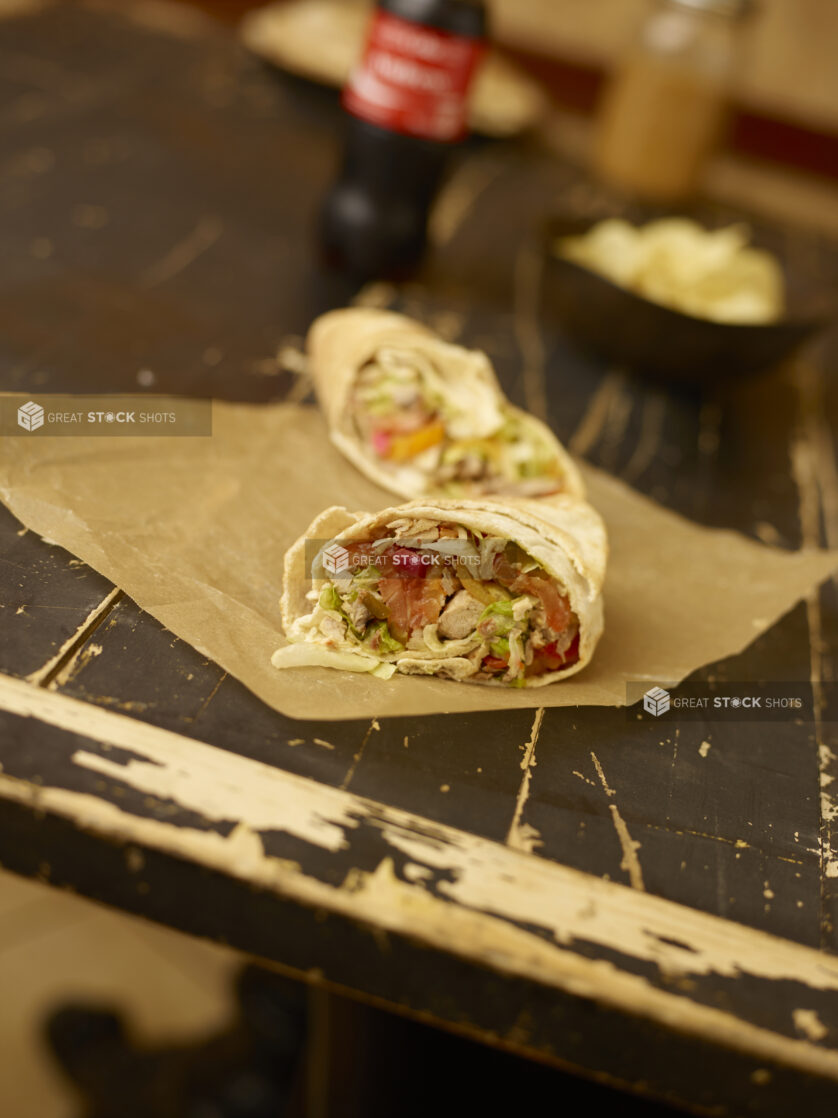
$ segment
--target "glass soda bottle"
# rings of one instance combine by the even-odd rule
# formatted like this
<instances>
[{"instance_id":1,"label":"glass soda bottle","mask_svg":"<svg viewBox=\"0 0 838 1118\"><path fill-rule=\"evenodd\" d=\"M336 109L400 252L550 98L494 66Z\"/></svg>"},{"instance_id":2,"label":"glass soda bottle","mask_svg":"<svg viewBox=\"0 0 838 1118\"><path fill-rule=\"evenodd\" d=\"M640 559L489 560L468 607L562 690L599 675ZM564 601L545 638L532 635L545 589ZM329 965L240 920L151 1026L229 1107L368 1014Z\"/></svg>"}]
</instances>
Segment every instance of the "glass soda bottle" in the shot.
<instances>
[{"instance_id":1,"label":"glass soda bottle","mask_svg":"<svg viewBox=\"0 0 838 1118\"><path fill-rule=\"evenodd\" d=\"M361 280L407 276L418 264L426 247L428 216L451 150L467 134L467 97L472 78L485 47L487 17L483 0L380 0L373 14L362 59L346 83L342 101L347 114L347 132L341 167L321 211L320 237L326 260Z\"/></svg>"}]
</instances>

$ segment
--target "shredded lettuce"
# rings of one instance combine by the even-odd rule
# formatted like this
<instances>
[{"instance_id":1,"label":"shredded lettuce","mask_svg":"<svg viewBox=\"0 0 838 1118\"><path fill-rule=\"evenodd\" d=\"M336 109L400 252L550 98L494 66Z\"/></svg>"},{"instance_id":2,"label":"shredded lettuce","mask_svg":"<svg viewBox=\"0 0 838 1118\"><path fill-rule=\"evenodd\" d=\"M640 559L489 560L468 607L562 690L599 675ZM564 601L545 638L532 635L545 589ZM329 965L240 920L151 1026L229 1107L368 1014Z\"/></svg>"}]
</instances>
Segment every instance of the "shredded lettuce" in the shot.
<instances>
[{"instance_id":1,"label":"shredded lettuce","mask_svg":"<svg viewBox=\"0 0 838 1118\"><path fill-rule=\"evenodd\" d=\"M329 610L338 612L342 612L341 601L335 586L326 586L321 592L319 600L320 607L325 610Z\"/></svg>"},{"instance_id":2,"label":"shredded lettuce","mask_svg":"<svg viewBox=\"0 0 838 1118\"><path fill-rule=\"evenodd\" d=\"M493 577L494 562L495 556L499 553L504 551L506 543L503 539L493 536L488 536L480 541L480 552L479 577L485 581Z\"/></svg>"},{"instance_id":3,"label":"shredded lettuce","mask_svg":"<svg viewBox=\"0 0 838 1118\"><path fill-rule=\"evenodd\" d=\"M512 600L512 612L513 618L517 621L523 620L529 612L536 604L536 599L527 595L522 595Z\"/></svg>"},{"instance_id":4,"label":"shredded lettuce","mask_svg":"<svg viewBox=\"0 0 838 1118\"><path fill-rule=\"evenodd\" d=\"M436 406L435 394L426 383L421 368L417 367L416 354L384 349L379 351L373 364L364 370L356 391L365 409L369 414L381 417L399 412L414 399L419 398L426 408L432 409Z\"/></svg>"},{"instance_id":5,"label":"shredded lettuce","mask_svg":"<svg viewBox=\"0 0 838 1118\"><path fill-rule=\"evenodd\" d=\"M504 638L506 646L505 653L509 654L510 670L516 671L523 657L522 630L527 628L526 616L535 604L534 599L525 595L511 600L494 602L485 608L478 620L477 628L487 638L498 641ZM514 647L510 646L515 641ZM504 654L494 653L499 656Z\"/></svg>"},{"instance_id":6,"label":"shredded lettuce","mask_svg":"<svg viewBox=\"0 0 838 1118\"><path fill-rule=\"evenodd\" d=\"M493 636L504 636L509 632L515 623L513 612L513 600L500 600L492 603L485 608L478 619L478 627L485 621L492 621Z\"/></svg>"},{"instance_id":7,"label":"shredded lettuce","mask_svg":"<svg viewBox=\"0 0 838 1118\"><path fill-rule=\"evenodd\" d=\"M405 646L393 637L385 620L368 623L363 642L368 648L373 642L376 634L380 634L375 651L379 655L402 652Z\"/></svg>"},{"instance_id":8,"label":"shredded lettuce","mask_svg":"<svg viewBox=\"0 0 838 1118\"><path fill-rule=\"evenodd\" d=\"M516 628L509 633L508 641L510 654L509 656L508 673L511 678L517 678L524 666L524 653L522 637L520 630Z\"/></svg>"},{"instance_id":9,"label":"shredded lettuce","mask_svg":"<svg viewBox=\"0 0 838 1118\"><path fill-rule=\"evenodd\" d=\"M391 663L383 662L371 670L371 674L376 677L382 679L390 679L397 669L395 664Z\"/></svg>"},{"instance_id":10,"label":"shredded lettuce","mask_svg":"<svg viewBox=\"0 0 838 1118\"><path fill-rule=\"evenodd\" d=\"M508 561L519 567L521 573L529 573L540 569L540 564L527 553L521 546L513 541L505 546L505 556Z\"/></svg>"},{"instance_id":11,"label":"shredded lettuce","mask_svg":"<svg viewBox=\"0 0 838 1118\"><path fill-rule=\"evenodd\" d=\"M490 650L492 655L500 659L508 659L510 652L510 644L507 638L504 637L494 640L490 644Z\"/></svg>"},{"instance_id":12,"label":"shredded lettuce","mask_svg":"<svg viewBox=\"0 0 838 1118\"><path fill-rule=\"evenodd\" d=\"M496 601L486 606L481 615L479 620L483 620L489 617L513 618L513 606L515 599L509 599Z\"/></svg>"},{"instance_id":13,"label":"shredded lettuce","mask_svg":"<svg viewBox=\"0 0 838 1118\"><path fill-rule=\"evenodd\" d=\"M351 585L355 588L359 588L376 583L381 578L381 571L374 565L360 566L352 576Z\"/></svg>"},{"instance_id":14,"label":"shredded lettuce","mask_svg":"<svg viewBox=\"0 0 838 1118\"><path fill-rule=\"evenodd\" d=\"M490 438L467 438L451 442L444 450L441 457L442 465L453 465L467 458L477 457L486 462L491 461L496 455L495 447Z\"/></svg>"},{"instance_id":15,"label":"shredded lettuce","mask_svg":"<svg viewBox=\"0 0 838 1118\"><path fill-rule=\"evenodd\" d=\"M344 623L349 631L360 637L361 635L355 627L344 607L344 602L336 587L329 585L322 589L319 600L319 606L328 613L337 617L340 621ZM347 595L348 600L352 600L351 595Z\"/></svg>"},{"instance_id":16,"label":"shredded lettuce","mask_svg":"<svg viewBox=\"0 0 838 1118\"><path fill-rule=\"evenodd\" d=\"M379 417L385 417L397 410L393 397L383 392L381 394L369 397L364 400L365 407L369 414Z\"/></svg>"}]
</instances>

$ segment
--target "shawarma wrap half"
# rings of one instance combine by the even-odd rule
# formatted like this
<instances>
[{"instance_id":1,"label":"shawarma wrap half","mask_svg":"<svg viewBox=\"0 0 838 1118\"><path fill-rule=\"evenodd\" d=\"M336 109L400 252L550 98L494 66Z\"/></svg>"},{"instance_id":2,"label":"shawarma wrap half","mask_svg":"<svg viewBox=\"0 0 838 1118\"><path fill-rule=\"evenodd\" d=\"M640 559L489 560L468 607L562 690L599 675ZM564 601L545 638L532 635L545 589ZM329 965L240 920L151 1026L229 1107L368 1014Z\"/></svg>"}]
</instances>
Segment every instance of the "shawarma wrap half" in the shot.
<instances>
[{"instance_id":1,"label":"shawarma wrap half","mask_svg":"<svg viewBox=\"0 0 838 1118\"><path fill-rule=\"evenodd\" d=\"M510 403L503 394L487 355L445 342L421 324L400 314L364 308L350 308L327 313L314 322L306 339L310 370L334 445L371 480L406 499L432 495L458 498L485 495L540 497L561 493L584 496L584 485L576 466L549 427Z\"/></svg>"},{"instance_id":2,"label":"shawarma wrap half","mask_svg":"<svg viewBox=\"0 0 838 1118\"><path fill-rule=\"evenodd\" d=\"M432 676L498 686L541 686L577 673L591 660L603 628L602 586L608 552L603 521L586 502L564 495L548 502L481 499L415 501L374 514L352 513L341 507L328 508L287 552L281 612L286 635L292 643L276 651L271 662L278 668L322 666L389 677L396 673Z\"/></svg>"}]
</instances>

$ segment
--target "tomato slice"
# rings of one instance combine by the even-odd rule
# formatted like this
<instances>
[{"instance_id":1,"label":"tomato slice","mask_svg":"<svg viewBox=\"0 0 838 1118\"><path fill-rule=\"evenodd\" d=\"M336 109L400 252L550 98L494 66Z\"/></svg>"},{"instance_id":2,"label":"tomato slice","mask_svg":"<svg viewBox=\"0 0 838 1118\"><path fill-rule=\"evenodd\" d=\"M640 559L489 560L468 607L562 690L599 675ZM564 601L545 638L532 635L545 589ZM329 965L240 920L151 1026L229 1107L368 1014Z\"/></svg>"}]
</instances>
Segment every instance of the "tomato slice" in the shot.
<instances>
[{"instance_id":1,"label":"tomato slice","mask_svg":"<svg viewBox=\"0 0 838 1118\"><path fill-rule=\"evenodd\" d=\"M508 661L491 655L486 655L482 661L482 667L486 670L492 672L505 672L508 668Z\"/></svg>"},{"instance_id":2,"label":"tomato slice","mask_svg":"<svg viewBox=\"0 0 838 1118\"><path fill-rule=\"evenodd\" d=\"M538 597L544 610L548 627L553 632L559 634L566 628L571 617L568 599L558 591L558 589L549 577L537 575L520 575L513 584L513 591Z\"/></svg>"},{"instance_id":3,"label":"tomato slice","mask_svg":"<svg viewBox=\"0 0 838 1118\"><path fill-rule=\"evenodd\" d=\"M567 650L562 653L557 651L557 642L554 642L535 652L533 662L528 671L527 675L539 675L551 671L555 671L576 662L579 652L579 636L577 632Z\"/></svg>"},{"instance_id":4,"label":"tomato slice","mask_svg":"<svg viewBox=\"0 0 838 1118\"><path fill-rule=\"evenodd\" d=\"M406 642L412 632L438 621L446 598L441 579L430 577L420 578L402 575L379 579L378 588L387 608L390 631L396 639Z\"/></svg>"}]
</instances>

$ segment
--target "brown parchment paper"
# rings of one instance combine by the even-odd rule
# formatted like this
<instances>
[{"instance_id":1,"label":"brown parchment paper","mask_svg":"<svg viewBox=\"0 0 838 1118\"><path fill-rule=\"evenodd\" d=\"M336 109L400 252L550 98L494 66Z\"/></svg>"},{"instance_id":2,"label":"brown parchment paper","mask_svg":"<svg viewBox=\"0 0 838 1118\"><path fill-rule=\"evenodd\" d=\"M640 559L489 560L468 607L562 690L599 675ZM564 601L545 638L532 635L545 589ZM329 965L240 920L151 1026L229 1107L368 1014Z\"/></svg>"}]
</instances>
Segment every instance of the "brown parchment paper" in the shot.
<instances>
[{"instance_id":1,"label":"brown parchment paper","mask_svg":"<svg viewBox=\"0 0 838 1118\"><path fill-rule=\"evenodd\" d=\"M329 443L323 419L314 408L288 405L256 406L215 402L212 437L10 437L0 440L0 498L26 527L64 547L110 579L167 628L219 664L275 709L297 718L349 718L543 706L624 704L627 680L676 683L700 666L740 651L838 566L838 552L785 552L754 543L735 533L704 529L665 510L601 471L585 468L590 500L603 516L609 531L610 557L605 589L605 632L591 664L577 676L542 689L497 689L431 679L404 677L383 681L359 674L315 669L275 670L270 663L271 652L283 642L278 608L284 551L324 507L333 504L372 511L394 500L352 468Z\"/></svg>"}]
</instances>

